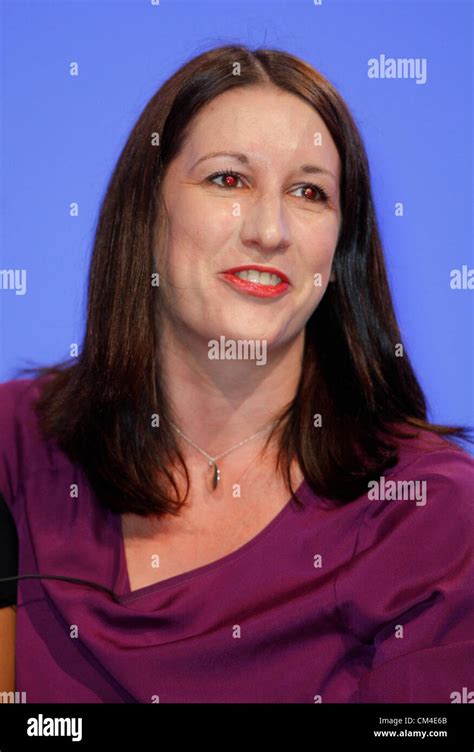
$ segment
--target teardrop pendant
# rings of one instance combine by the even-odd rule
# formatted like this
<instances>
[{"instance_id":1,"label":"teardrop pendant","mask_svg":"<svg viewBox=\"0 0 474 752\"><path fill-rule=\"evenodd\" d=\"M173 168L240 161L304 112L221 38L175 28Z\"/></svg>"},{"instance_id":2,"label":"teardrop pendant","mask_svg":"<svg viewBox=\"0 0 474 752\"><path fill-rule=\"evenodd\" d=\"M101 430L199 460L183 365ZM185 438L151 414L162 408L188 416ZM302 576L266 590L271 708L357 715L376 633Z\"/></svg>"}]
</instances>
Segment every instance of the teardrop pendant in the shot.
<instances>
[{"instance_id":1,"label":"teardrop pendant","mask_svg":"<svg viewBox=\"0 0 474 752\"><path fill-rule=\"evenodd\" d=\"M214 461L210 461L209 464L213 469L213 478L212 483L213 489L214 491L217 487L218 483L220 479L220 471L217 466L217 465Z\"/></svg>"}]
</instances>

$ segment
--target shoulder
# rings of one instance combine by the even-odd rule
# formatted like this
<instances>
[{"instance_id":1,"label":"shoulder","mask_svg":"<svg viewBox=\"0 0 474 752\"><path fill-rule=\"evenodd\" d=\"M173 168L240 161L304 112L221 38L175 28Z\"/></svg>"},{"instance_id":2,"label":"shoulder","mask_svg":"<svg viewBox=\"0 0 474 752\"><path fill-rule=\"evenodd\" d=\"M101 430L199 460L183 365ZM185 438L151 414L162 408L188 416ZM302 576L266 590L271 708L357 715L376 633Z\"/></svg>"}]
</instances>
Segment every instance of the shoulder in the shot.
<instances>
[{"instance_id":1,"label":"shoulder","mask_svg":"<svg viewBox=\"0 0 474 752\"><path fill-rule=\"evenodd\" d=\"M458 508L465 511L468 516L472 515L474 508L474 457L455 443L444 438L427 431L422 431L412 445L403 442L401 446L399 466L395 473L396 476L406 476L408 480L426 481L427 501L437 499L448 504L453 495L462 502Z\"/></svg>"},{"instance_id":2,"label":"shoulder","mask_svg":"<svg viewBox=\"0 0 474 752\"><path fill-rule=\"evenodd\" d=\"M15 434L27 423L31 425L34 420L33 404L40 394L44 378L23 378L0 383L0 426L1 436L8 441L13 439Z\"/></svg>"},{"instance_id":3,"label":"shoulder","mask_svg":"<svg viewBox=\"0 0 474 752\"><path fill-rule=\"evenodd\" d=\"M0 493L4 498L7 505L11 506L17 493L21 477L26 471L30 472L35 466L35 461L41 446L41 438L39 433L37 420L34 410L34 404L41 392L42 378L23 378L0 383Z\"/></svg>"},{"instance_id":4,"label":"shoulder","mask_svg":"<svg viewBox=\"0 0 474 752\"><path fill-rule=\"evenodd\" d=\"M6 421L12 421L19 405L25 395L31 388L34 384L36 380L32 378L11 380L0 383L0 425L4 426Z\"/></svg>"},{"instance_id":5,"label":"shoulder","mask_svg":"<svg viewBox=\"0 0 474 752\"><path fill-rule=\"evenodd\" d=\"M428 430L413 429L405 425L401 429L406 433L411 433L415 434L414 438L396 438L399 450L399 462L389 473L397 473L413 465L413 469L431 469L436 466L449 473L453 471L453 464L464 467L469 473L469 467L474 468L474 457L452 440Z\"/></svg>"},{"instance_id":6,"label":"shoulder","mask_svg":"<svg viewBox=\"0 0 474 752\"><path fill-rule=\"evenodd\" d=\"M347 630L367 646L370 661L369 670L361 675L355 702L449 702L457 689L462 689L470 679L474 623L474 459L458 446L430 432L423 431L413 440L400 446L400 462L373 486L372 499L368 494L353 556L339 578L336 588L339 611Z\"/></svg>"},{"instance_id":7,"label":"shoulder","mask_svg":"<svg viewBox=\"0 0 474 752\"><path fill-rule=\"evenodd\" d=\"M444 550L448 545L454 545L457 534L470 545L468 534L474 534L474 458L459 446L429 431L420 431L415 439L400 439L399 463L380 477L374 477L369 484L367 495L368 503L359 542L361 547L368 538L371 524L380 535L380 522L384 520L390 523L392 535L382 539L388 546L398 531L412 542L415 531L420 535L419 543L434 543L436 539Z\"/></svg>"},{"instance_id":8,"label":"shoulder","mask_svg":"<svg viewBox=\"0 0 474 752\"><path fill-rule=\"evenodd\" d=\"M445 598L449 591L451 600L455 593L474 612L474 458L461 448L429 432L422 431L417 438L400 446L400 460L395 467L370 482L351 560L340 577L337 588L342 609L354 603L355 593L359 617L352 627L367 635L373 626L383 620L389 620L421 603L437 597Z\"/></svg>"}]
</instances>

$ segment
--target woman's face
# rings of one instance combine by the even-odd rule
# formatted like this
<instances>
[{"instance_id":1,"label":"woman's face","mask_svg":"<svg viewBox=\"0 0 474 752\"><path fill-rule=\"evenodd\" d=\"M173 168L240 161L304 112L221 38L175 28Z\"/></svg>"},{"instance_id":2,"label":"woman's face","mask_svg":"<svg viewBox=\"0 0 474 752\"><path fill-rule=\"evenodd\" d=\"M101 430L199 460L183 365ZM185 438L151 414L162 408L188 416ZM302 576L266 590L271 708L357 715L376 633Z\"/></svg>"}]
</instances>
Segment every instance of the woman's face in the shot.
<instances>
[{"instance_id":1,"label":"woman's face","mask_svg":"<svg viewBox=\"0 0 474 752\"><path fill-rule=\"evenodd\" d=\"M161 263L158 252L156 261L166 322L177 328L177 334L207 343L223 336L227 339L264 340L269 351L289 342L299 335L323 296L328 284L341 221L339 199L340 160L334 143L323 121L311 106L296 96L273 87L239 87L221 94L204 107L193 120L181 153L169 164L163 183L163 197L169 216L169 232L165 246L166 264ZM250 276L246 283L227 270L242 266L252 269L255 265L281 272L290 282L273 289L261 283L275 282L274 278ZM211 175L227 170L237 174L233 177ZM215 152L234 153L213 156Z\"/></svg>"}]
</instances>

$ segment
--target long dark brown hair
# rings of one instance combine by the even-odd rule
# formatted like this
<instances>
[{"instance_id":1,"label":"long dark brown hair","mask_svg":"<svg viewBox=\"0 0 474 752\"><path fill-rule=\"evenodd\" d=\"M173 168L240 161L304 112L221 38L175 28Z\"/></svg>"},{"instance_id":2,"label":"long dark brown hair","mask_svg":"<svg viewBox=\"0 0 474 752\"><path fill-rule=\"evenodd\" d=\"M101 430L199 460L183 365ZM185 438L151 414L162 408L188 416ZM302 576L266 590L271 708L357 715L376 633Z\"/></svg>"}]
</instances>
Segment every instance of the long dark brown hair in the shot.
<instances>
[{"instance_id":1,"label":"long dark brown hair","mask_svg":"<svg viewBox=\"0 0 474 752\"><path fill-rule=\"evenodd\" d=\"M296 502L288 468L296 457L307 481L316 494L344 504L366 493L368 481L398 463L397 437L415 437L419 428L472 443L471 428L427 423L426 401L407 355L396 357L396 348L403 342L395 317L372 198L367 157L361 137L346 103L328 80L307 63L283 51L228 45L208 50L186 63L159 88L137 121L118 160L101 205L89 273L86 334L79 356L51 366L21 369L44 377L36 409L43 437L55 439L69 458L82 466L99 501L116 513L131 512L140 515L177 513L189 492L189 474L168 422L174 418L166 398L158 356L160 287L150 283L155 272L153 246L156 229L165 222L160 188L166 168L181 148L194 115L215 97L231 88L253 85L273 85L304 99L319 113L334 140L341 162L340 196L342 223L333 263L335 276L306 326L304 356L300 380L294 400L283 411L265 446L277 430L279 454L276 461ZM181 463L188 485L184 500L180 499L172 471ZM314 428L313 415L321 414L323 426ZM153 416L159 415L160 427L153 426Z\"/></svg>"}]
</instances>

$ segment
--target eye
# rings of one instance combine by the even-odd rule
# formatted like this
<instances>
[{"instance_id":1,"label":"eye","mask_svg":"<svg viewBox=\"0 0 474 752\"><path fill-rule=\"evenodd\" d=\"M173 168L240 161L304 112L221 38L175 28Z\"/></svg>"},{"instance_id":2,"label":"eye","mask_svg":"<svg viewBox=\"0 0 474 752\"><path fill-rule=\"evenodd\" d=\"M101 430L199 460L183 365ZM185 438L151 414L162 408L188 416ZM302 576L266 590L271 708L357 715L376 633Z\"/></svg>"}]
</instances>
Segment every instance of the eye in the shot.
<instances>
[{"instance_id":1,"label":"eye","mask_svg":"<svg viewBox=\"0 0 474 752\"><path fill-rule=\"evenodd\" d=\"M304 189L305 193L304 198L309 201L316 203L318 198L314 198L310 195L306 195L308 191L314 194L319 193L321 197L320 201L327 202L328 200L328 195L325 190L321 187L317 185L313 184L306 184L294 189L299 190Z\"/></svg>"},{"instance_id":2,"label":"eye","mask_svg":"<svg viewBox=\"0 0 474 752\"><path fill-rule=\"evenodd\" d=\"M239 174L231 170L226 170L219 172L215 173L207 178L207 181L225 189L231 189L235 187L238 180L242 180ZM221 177L228 178L223 184L219 184L213 183L214 180Z\"/></svg>"}]
</instances>

